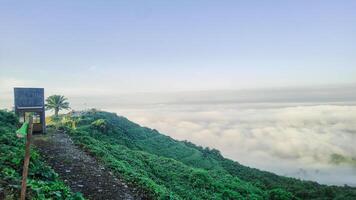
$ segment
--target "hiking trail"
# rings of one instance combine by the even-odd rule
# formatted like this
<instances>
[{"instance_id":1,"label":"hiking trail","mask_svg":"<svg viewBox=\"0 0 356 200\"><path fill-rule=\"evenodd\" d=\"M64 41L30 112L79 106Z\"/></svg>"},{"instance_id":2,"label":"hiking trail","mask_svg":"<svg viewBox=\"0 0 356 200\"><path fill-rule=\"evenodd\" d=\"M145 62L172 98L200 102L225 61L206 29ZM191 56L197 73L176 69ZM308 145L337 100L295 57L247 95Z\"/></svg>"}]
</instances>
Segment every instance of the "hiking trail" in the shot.
<instances>
[{"instance_id":1,"label":"hiking trail","mask_svg":"<svg viewBox=\"0 0 356 200\"><path fill-rule=\"evenodd\" d=\"M33 138L33 143L37 148L46 162L50 165L65 183L70 187L73 192L81 192L85 198L92 200L134 200L147 199L138 189L127 185L121 178L116 177L107 169L103 166L94 158L78 148L67 134L60 132L56 132L44 135L35 135Z\"/></svg>"}]
</instances>

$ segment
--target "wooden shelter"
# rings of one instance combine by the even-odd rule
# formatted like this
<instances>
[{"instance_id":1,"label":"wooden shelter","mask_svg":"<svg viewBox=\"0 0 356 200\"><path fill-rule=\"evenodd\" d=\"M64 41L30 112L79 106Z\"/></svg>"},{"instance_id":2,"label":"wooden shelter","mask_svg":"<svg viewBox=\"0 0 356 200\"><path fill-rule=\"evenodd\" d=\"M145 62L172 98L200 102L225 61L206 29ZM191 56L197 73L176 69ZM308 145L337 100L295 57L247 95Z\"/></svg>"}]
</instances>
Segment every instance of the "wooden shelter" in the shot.
<instances>
[{"instance_id":1,"label":"wooden shelter","mask_svg":"<svg viewBox=\"0 0 356 200\"><path fill-rule=\"evenodd\" d=\"M44 88L14 88L14 104L15 112L18 116L21 123L29 119L29 116L32 112L33 120L33 132L36 133L46 133L45 115L44 92Z\"/></svg>"}]
</instances>

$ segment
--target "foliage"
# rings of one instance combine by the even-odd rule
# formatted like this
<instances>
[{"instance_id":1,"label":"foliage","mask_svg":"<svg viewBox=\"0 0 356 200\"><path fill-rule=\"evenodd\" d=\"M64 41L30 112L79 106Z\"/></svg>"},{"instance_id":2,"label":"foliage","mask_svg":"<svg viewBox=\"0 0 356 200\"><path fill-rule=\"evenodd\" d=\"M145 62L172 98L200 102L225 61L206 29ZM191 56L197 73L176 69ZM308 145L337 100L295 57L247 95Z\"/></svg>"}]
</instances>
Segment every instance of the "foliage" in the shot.
<instances>
[{"instance_id":1,"label":"foliage","mask_svg":"<svg viewBox=\"0 0 356 200\"><path fill-rule=\"evenodd\" d=\"M14 114L9 112L0 110L0 172L1 170L0 179L0 188L4 189L0 193L0 198L11 199L18 199L18 195L20 191L22 168L24 153L24 144L25 140L16 138L15 133L18 121ZM36 150L32 149L31 154L31 158L29 167L28 188L27 193L28 199L65 199L72 200L77 199L79 200L84 198L79 194L72 194L69 189L63 182L59 180L58 175L41 160L40 156Z\"/></svg>"},{"instance_id":2,"label":"foliage","mask_svg":"<svg viewBox=\"0 0 356 200\"><path fill-rule=\"evenodd\" d=\"M65 110L71 108L69 107L69 103L67 99L67 98L61 95L54 95L47 97L46 101L46 105L45 106L47 110L54 110L56 118L57 116L58 118L58 113L59 111L64 109Z\"/></svg>"},{"instance_id":3,"label":"foliage","mask_svg":"<svg viewBox=\"0 0 356 200\"><path fill-rule=\"evenodd\" d=\"M284 191L286 190L280 189L274 189L270 191L269 192L269 199L272 200L289 200L294 198L292 194L289 192Z\"/></svg>"},{"instance_id":4,"label":"foliage","mask_svg":"<svg viewBox=\"0 0 356 200\"><path fill-rule=\"evenodd\" d=\"M99 119L91 123L91 126L95 129L103 133L107 133L110 129L110 126L105 119Z\"/></svg>"},{"instance_id":5,"label":"foliage","mask_svg":"<svg viewBox=\"0 0 356 200\"><path fill-rule=\"evenodd\" d=\"M284 177L244 166L234 161L224 158L218 150L201 147L187 141L177 141L167 136L161 134L155 130L143 127L113 113L92 110L87 112L82 112L80 117L76 116L77 126L75 130L67 128L75 142L98 158L113 171L135 184L139 185L157 199L167 198L176 199L274 199L278 200L291 199L356 199L356 189L349 187L326 186L313 182ZM103 123L111 129L106 134L102 134L102 130L92 127Z\"/></svg>"}]
</instances>

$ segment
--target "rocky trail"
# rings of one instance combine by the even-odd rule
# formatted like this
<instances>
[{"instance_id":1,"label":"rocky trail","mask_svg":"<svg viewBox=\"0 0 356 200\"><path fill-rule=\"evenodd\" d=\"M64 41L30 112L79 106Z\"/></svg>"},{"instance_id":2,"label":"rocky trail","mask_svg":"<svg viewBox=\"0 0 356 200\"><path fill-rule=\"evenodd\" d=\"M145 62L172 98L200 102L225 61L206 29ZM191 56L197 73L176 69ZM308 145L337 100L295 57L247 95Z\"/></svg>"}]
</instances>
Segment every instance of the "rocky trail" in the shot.
<instances>
[{"instance_id":1,"label":"rocky trail","mask_svg":"<svg viewBox=\"0 0 356 200\"><path fill-rule=\"evenodd\" d=\"M85 198L93 200L127 200L146 199L137 188L130 187L122 180L112 175L112 173L95 160L95 159L81 150L76 146L68 135L60 132L50 134L44 135L35 135L33 138L33 143L38 149L45 160L59 175L64 182L71 188L73 192L79 192L83 194Z\"/></svg>"}]
</instances>

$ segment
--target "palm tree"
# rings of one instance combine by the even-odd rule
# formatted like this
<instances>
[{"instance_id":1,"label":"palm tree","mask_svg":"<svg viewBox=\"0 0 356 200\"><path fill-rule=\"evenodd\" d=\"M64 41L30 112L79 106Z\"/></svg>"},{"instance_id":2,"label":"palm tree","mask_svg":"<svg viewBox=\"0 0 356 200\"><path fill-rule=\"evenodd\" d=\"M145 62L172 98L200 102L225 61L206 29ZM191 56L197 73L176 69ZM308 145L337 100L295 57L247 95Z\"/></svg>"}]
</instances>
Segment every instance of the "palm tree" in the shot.
<instances>
[{"instance_id":1,"label":"palm tree","mask_svg":"<svg viewBox=\"0 0 356 200\"><path fill-rule=\"evenodd\" d=\"M55 117L58 117L58 113L59 111L65 109L63 110L70 109L69 105L69 101L68 103L67 98L61 95L52 95L48 97L47 97L46 101L46 105L45 105L47 110L54 110L55 114L54 112Z\"/></svg>"}]
</instances>

